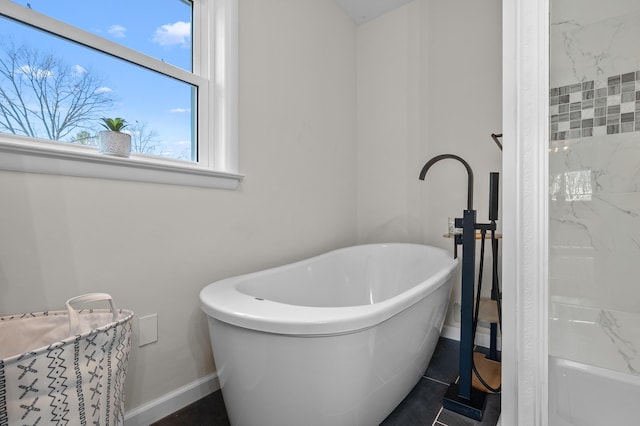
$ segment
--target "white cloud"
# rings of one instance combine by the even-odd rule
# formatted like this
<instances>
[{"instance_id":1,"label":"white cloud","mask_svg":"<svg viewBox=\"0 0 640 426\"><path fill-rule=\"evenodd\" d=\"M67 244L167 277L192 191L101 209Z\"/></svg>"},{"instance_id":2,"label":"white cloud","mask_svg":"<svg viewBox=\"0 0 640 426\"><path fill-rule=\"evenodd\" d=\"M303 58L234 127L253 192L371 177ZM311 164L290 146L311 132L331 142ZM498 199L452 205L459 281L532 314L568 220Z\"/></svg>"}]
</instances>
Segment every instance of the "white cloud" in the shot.
<instances>
[{"instance_id":1,"label":"white cloud","mask_svg":"<svg viewBox=\"0 0 640 426\"><path fill-rule=\"evenodd\" d=\"M191 145L191 141L180 141L176 142L176 144L180 146Z\"/></svg>"},{"instance_id":2,"label":"white cloud","mask_svg":"<svg viewBox=\"0 0 640 426\"><path fill-rule=\"evenodd\" d=\"M174 108L169 111L169 112L174 113L185 113L190 111L189 109L179 108Z\"/></svg>"},{"instance_id":3,"label":"white cloud","mask_svg":"<svg viewBox=\"0 0 640 426\"><path fill-rule=\"evenodd\" d=\"M115 38L124 38L127 30L126 28L118 24L117 24L110 26L107 31L109 34Z\"/></svg>"},{"instance_id":4,"label":"white cloud","mask_svg":"<svg viewBox=\"0 0 640 426\"><path fill-rule=\"evenodd\" d=\"M102 86L104 87L100 87L97 89L95 91L96 94L103 93L107 93L112 92L112 89L108 87Z\"/></svg>"},{"instance_id":5,"label":"white cloud","mask_svg":"<svg viewBox=\"0 0 640 426\"><path fill-rule=\"evenodd\" d=\"M82 75L87 73L87 70L83 67L79 65L74 65L74 68L73 66L76 75Z\"/></svg>"},{"instance_id":6,"label":"white cloud","mask_svg":"<svg viewBox=\"0 0 640 426\"><path fill-rule=\"evenodd\" d=\"M184 46L188 44L191 34L191 26L189 22L179 21L174 23L163 25L155 30L152 41L162 46L169 46L182 45Z\"/></svg>"},{"instance_id":7,"label":"white cloud","mask_svg":"<svg viewBox=\"0 0 640 426\"><path fill-rule=\"evenodd\" d=\"M54 73L50 70L44 69L35 69L28 65L24 65L18 68L18 72L23 74L28 75L34 76L38 78L45 78L52 77Z\"/></svg>"}]
</instances>

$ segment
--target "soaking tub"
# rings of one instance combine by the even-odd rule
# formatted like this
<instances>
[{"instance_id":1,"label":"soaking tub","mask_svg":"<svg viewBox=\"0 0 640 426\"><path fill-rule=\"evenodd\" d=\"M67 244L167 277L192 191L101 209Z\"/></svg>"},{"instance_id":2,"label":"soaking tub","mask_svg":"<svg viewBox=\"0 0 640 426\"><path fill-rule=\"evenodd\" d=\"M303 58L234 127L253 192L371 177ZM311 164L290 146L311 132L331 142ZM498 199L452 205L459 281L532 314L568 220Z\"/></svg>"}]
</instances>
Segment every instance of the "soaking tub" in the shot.
<instances>
[{"instance_id":1,"label":"soaking tub","mask_svg":"<svg viewBox=\"0 0 640 426\"><path fill-rule=\"evenodd\" d=\"M438 340L450 297L452 277L458 261L448 252L438 248L415 244L374 244L344 248L292 264L216 282L203 289L200 295L202 309L207 315L212 346L226 408L232 425L284 426L289 425L378 425L400 403L424 373Z\"/></svg>"}]
</instances>

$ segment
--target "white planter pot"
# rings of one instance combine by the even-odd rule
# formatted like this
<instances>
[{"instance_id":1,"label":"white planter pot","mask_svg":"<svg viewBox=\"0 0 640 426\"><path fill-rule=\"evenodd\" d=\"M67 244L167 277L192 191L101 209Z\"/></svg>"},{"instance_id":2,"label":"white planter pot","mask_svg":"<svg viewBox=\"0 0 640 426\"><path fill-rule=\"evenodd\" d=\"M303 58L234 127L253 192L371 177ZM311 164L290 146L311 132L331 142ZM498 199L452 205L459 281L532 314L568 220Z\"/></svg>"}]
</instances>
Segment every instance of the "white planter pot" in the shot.
<instances>
[{"instance_id":1,"label":"white planter pot","mask_svg":"<svg viewBox=\"0 0 640 426\"><path fill-rule=\"evenodd\" d=\"M131 148L131 136L125 133L110 131L101 131L99 134L99 152L103 154L127 158L130 156Z\"/></svg>"}]
</instances>

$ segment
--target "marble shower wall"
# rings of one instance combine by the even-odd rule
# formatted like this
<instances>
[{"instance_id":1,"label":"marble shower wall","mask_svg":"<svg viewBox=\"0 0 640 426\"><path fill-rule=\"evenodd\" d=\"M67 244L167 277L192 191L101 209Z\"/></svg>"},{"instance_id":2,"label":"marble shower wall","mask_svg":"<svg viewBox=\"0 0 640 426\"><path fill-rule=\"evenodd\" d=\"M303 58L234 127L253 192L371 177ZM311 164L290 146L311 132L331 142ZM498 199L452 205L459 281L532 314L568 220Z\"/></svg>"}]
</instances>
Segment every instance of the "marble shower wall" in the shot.
<instances>
[{"instance_id":1,"label":"marble shower wall","mask_svg":"<svg viewBox=\"0 0 640 426\"><path fill-rule=\"evenodd\" d=\"M640 3L636 0L551 0L550 61L550 153L549 162L550 200L549 246L550 254L550 292L552 304L562 304L592 308L596 314L592 323L601 335L611 356L601 357L594 363L600 366L639 375L640 352ZM561 336L559 340L570 340L575 336ZM552 337L550 351L554 352L554 341ZM586 351L599 349L586 347Z\"/></svg>"}]
</instances>

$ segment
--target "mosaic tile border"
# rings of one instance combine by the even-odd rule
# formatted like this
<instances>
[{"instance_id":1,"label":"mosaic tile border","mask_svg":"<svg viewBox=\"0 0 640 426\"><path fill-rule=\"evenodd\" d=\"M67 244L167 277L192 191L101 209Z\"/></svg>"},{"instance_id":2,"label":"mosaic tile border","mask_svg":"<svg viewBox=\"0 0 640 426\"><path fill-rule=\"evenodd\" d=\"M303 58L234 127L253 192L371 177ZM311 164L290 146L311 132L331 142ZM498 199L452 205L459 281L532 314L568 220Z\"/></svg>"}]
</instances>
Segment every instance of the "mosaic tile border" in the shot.
<instances>
[{"instance_id":1,"label":"mosaic tile border","mask_svg":"<svg viewBox=\"0 0 640 426\"><path fill-rule=\"evenodd\" d=\"M600 135L606 135L640 131L640 71L627 73L550 89L550 135L551 141L560 141Z\"/></svg>"}]
</instances>

